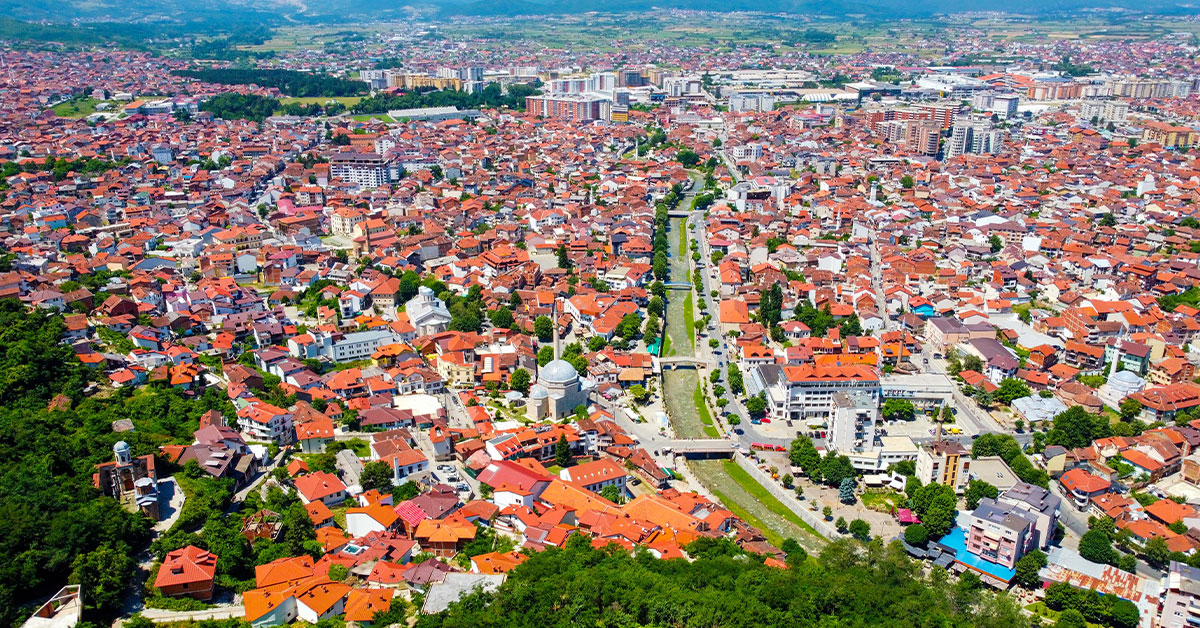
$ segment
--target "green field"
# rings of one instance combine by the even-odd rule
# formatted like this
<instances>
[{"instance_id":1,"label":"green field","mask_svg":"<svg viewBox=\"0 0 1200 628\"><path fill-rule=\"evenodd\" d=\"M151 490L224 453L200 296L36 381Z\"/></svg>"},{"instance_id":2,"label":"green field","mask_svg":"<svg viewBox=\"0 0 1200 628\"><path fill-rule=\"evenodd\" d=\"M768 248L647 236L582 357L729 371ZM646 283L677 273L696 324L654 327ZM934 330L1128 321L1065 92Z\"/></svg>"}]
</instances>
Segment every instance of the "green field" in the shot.
<instances>
[{"instance_id":1,"label":"green field","mask_svg":"<svg viewBox=\"0 0 1200 628\"><path fill-rule=\"evenodd\" d=\"M380 121L390 123L396 121L386 114L361 114L359 115L353 115L349 116L350 119L361 122Z\"/></svg>"},{"instance_id":2,"label":"green field","mask_svg":"<svg viewBox=\"0 0 1200 628\"><path fill-rule=\"evenodd\" d=\"M74 99L58 104L51 108L52 112L59 117L66 118L84 118L96 112L96 106L102 102L91 98L84 98L80 99Z\"/></svg>"},{"instance_id":3,"label":"green field","mask_svg":"<svg viewBox=\"0 0 1200 628\"><path fill-rule=\"evenodd\" d=\"M315 104L319 104L323 105L331 101L337 101L349 108L354 106L364 98L360 96L351 96L347 97L293 97L280 99L280 104L285 105L295 103L303 105Z\"/></svg>"},{"instance_id":4,"label":"green field","mask_svg":"<svg viewBox=\"0 0 1200 628\"><path fill-rule=\"evenodd\" d=\"M698 380L696 386L693 396L693 401L695 404L700 420L703 425L703 430L706 436L710 438L720 438L720 434L714 425L714 421L705 401L701 384Z\"/></svg>"},{"instance_id":5,"label":"green field","mask_svg":"<svg viewBox=\"0 0 1200 628\"><path fill-rule=\"evenodd\" d=\"M695 318L693 310L693 293L689 291L684 301L684 320L687 330L689 341L692 348L694 351L696 339Z\"/></svg>"},{"instance_id":6,"label":"green field","mask_svg":"<svg viewBox=\"0 0 1200 628\"><path fill-rule=\"evenodd\" d=\"M824 537L770 493L767 489L756 481L743 469L735 462L726 460L723 464L725 470L730 476L750 494L755 497L772 512L820 539L826 541Z\"/></svg>"}]
</instances>

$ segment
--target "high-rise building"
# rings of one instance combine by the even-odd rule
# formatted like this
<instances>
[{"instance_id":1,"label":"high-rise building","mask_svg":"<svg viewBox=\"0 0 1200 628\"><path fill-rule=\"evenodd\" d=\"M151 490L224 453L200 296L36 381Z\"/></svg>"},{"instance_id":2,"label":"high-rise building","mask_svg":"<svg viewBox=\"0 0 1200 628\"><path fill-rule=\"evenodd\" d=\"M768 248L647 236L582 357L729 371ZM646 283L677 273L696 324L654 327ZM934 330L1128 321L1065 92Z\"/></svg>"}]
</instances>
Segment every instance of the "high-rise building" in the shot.
<instances>
[{"instance_id":1,"label":"high-rise building","mask_svg":"<svg viewBox=\"0 0 1200 628\"><path fill-rule=\"evenodd\" d=\"M916 477L924 484L936 483L952 487L957 494L963 492L967 486L969 474L970 456L965 447L954 441L937 440L923 444L918 453L916 464Z\"/></svg>"},{"instance_id":2,"label":"high-rise building","mask_svg":"<svg viewBox=\"0 0 1200 628\"><path fill-rule=\"evenodd\" d=\"M346 152L333 154L330 159L330 173L333 178L337 178L349 183L353 183L366 187L377 187L383 185L391 180L388 163L381 155L374 153L362 153Z\"/></svg>"},{"instance_id":3,"label":"high-rise building","mask_svg":"<svg viewBox=\"0 0 1200 628\"><path fill-rule=\"evenodd\" d=\"M873 447L879 418L879 405L877 396L864 393L839 392L833 395L832 410L830 414L829 445L832 450L843 453L860 452Z\"/></svg>"},{"instance_id":4,"label":"high-rise building","mask_svg":"<svg viewBox=\"0 0 1200 628\"><path fill-rule=\"evenodd\" d=\"M1003 142L1003 132L993 128L990 122L984 121L973 121L964 117L956 120L951 129L951 134L945 145L944 154L944 159L948 160L963 154L994 154L1000 152Z\"/></svg>"},{"instance_id":5,"label":"high-rise building","mask_svg":"<svg viewBox=\"0 0 1200 628\"><path fill-rule=\"evenodd\" d=\"M585 94L549 94L526 97L526 111L531 114L551 118L576 121L588 121L601 119L604 108L603 104L612 102L604 98Z\"/></svg>"}]
</instances>

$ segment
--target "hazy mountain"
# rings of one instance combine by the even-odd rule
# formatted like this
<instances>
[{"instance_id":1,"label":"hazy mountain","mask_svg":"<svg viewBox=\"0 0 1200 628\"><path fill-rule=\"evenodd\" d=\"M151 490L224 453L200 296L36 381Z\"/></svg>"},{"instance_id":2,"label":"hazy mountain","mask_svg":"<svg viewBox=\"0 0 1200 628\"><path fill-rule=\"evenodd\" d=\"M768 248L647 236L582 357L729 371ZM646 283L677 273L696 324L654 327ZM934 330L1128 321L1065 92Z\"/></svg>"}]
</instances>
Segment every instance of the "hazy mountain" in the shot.
<instances>
[{"instance_id":1,"label":"hazy mountain","mask_svg":"<svg viewBox=\"0 0 1200 628\"><path fill-rule=\"evenodd\" d=\"M659 9L780 12L829 16L860 14L875 17L925 17L933 14L1001 10L1016 13L1060 13L1097 8L1119 8L1142 12L1195 13L1196 6L1175 0L1010 0L1000 5L990 0L921 0L914 2L894 0L511 0L504 2L489 0L140 0L133 2L118 0L0 0L0 14L22 20L74 21L81 23L100 21L125 22L131 21L214 22L247 21L270 24L293 22L335 22L408 17L415 14L433 16L496 16L585 13L591 11L622 13Z\"/></svg>"}]
</instances>

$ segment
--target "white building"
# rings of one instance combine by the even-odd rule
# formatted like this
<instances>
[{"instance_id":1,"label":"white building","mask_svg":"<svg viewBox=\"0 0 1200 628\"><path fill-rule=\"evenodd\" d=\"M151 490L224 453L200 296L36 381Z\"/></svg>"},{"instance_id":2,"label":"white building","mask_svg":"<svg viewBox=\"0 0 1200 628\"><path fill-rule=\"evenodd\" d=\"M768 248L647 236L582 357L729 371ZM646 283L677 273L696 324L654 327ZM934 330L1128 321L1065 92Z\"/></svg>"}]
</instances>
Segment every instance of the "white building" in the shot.
<instances>
[{"instance_id":1,"label":"white building","mask_svg":"<svg viewBox=\"0 0 1200 628\"><path fill-rule=\"evenodd\" d=\"M817 367L812 365L786 366L772 364L753 366L745 377L747 393L753 396L762 393L766 397L769 415L774 419L804 421L814 425L827 422L834 411L834 396L838 393L862 394L874 399L878 403L880 392L879 377L873 368L863 365Z\"/></svg>"},{"instance_id":2,"label":"white building","mask_svg":"<svg viewBox=\"0 0 1200 628\"><path fill-rule=\"evenodd\" d=\"M452 318L443 301L436 296L431 288L420 286L417 294L404 305L411 324L417 329L418 336L430 335L446 331Z\"/></svg>"}]
</instances>

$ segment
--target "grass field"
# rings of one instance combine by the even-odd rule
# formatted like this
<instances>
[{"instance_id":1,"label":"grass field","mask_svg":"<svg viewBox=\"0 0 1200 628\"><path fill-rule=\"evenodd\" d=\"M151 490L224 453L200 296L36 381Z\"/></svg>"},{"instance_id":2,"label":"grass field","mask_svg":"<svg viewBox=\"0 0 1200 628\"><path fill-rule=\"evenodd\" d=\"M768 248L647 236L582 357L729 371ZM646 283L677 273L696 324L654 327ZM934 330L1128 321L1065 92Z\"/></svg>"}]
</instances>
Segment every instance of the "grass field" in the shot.
<instances>
[{"instance_id":1,"label":"grass field","mask_svg":"<svg viewBox=\"0 0 1200 628\"><path fill-rule=\"evenodd\" d=\"M684 320L687 330L689 342L694 351L696 339L695 318L693 310L693 293L689 291L684 301Z\"/></svg>"},{"instance_id":2,"label":"grass field","mask_svg":"<svg viewBox=\"0 0 1200 628\"><path fill-rule=\"evenodd\" d=\"M863 505L872 510L885 513L891 512L891 508L899 506L903 503L904 497L898 493L890 492L866 492L860 496Z\"/></svg>"},{"instance_id":3,"label":"grass field","mask_svg":"<svg viewBox=\"0 0 1200 628\"><path fill-rule=\"evenodd\" d=\"M705 460L688 463L698 480L721 501L723 505L741 519L761 530L768 541L777 546L786 538L795 538L808 552L819 550L827 541L794 513L789 510L732 461Z\"/></svg>"},{"instance_id":4,"label":"grass field","mask_svg":"<svg viewBox=\"0 0 1200 628\"><path fill-rule=\"evenodd\" d=\"M703 430L706 436L713 438L720 438L720 434L714 425L714 421L705 401L701 384L698 380L693 395L693 399L701 422L704 426Z\"/></svg>"},{"instance_id":5,"label":"grass field","mask_svg":"<svg viewBox=\"0 0 1200 628\"><path fill-rule=\"evenodd\" d=\"M318 97L286 98L280 99L280 104L285 105L295 103L303 105L316 104L325 104L331 101L335 101L339 102L347 107L352 107L364 98L356 95L347 97Z\"/></svg>"},{"instance_id":6,"label":"grass field","mask_svg":"<svg viewBox=\"0 0 1200 628\"><path fill-rule=\"evenodd\" d=\"M350 119L361 122L369 122L374 120L391 123L396 121L386 114L361 114L359 115L350 115Z\"/></svg>"},{"instance_id":7,"label":"grass field","mask_svg":"<svg viewBox=\"0 0 1200 628\"><path fill-rule=\"evenodd\" d=\"M51 108L52 112L59 117L66 118L84 118L96 112L96 106L102 102L91 98L84 98L80 99L74 99L58 104Z\"/></svg>"}]
</instances>

